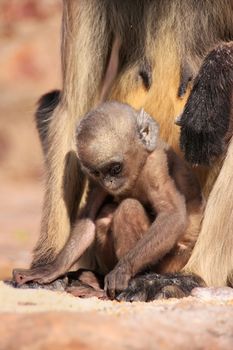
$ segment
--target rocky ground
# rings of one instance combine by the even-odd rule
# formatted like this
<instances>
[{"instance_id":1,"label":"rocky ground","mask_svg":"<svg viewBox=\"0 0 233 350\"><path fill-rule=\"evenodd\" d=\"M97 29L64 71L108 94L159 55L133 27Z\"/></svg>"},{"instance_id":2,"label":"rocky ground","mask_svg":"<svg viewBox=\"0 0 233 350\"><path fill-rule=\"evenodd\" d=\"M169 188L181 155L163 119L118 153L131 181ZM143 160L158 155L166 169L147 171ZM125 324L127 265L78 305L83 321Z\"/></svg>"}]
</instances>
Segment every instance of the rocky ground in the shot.
<instances>
[{"instance_id":1,"label":"rocky ground","mask_svg":"<svg viewBox=\"0 0 233 350\"><path fill-rule=\"evenodd\" d=\"M0 350L29 349L120 349L233 349L233 297L231 289L196 292L196 295L182 300L158 301L151 303L136 303L130 304L92 299L85 300L76 298L65 293L40 290L24 290L14 289L0 282ZM42 156L33 118L36 100L43 93L60 86L59 38L61 14L61 2L57 0L0 0L0 181L0 280L10 278L13 267L27 267L31 259L31 252L38 236L39 230L42 200L43 176L43 167Z\"/></svg>"}]
</instances>

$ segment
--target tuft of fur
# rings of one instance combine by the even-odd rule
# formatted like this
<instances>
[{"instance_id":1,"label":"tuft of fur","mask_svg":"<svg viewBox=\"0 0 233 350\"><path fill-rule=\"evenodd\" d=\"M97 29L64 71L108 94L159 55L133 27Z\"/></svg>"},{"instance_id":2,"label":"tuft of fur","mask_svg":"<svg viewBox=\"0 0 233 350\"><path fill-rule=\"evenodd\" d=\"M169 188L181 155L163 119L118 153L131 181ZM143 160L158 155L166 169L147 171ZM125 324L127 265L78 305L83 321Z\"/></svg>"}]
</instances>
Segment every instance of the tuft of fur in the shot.
<instances>
[{"instance_id":1,"label":"tuft of fur","mask_svg":"<svg viewBox=\"0 0 233 350\"><path fill-rule=\"evenodd\" d=\"M60 92L59 90L55 90L41 96L41 97L38 102L38 107L35 114L36 124L39 135L43 148L44 153L46 156L47 151L47 147L48 131L50 122L54 111L58 105L60 101Z\"/></svg>"},{"instance_id":2,"label":"tuft of fur","mask_svg":"<svg viewBox=\"0 0 233 350\"><path fill-rule=\"evenodd\" d=\"M210 52L206 57L193 85L192 92L186 104L182 115L179 122L181 126L181 133L180 144L185 153L185 157L189 162L199 164L211 164L226 151L227 145L224 138L229 129L230 117L232 113L232 103L231 99L233 88L233 43L228 44L222 44Z\"/></svg>"},{"instance_id":3,"label":"tuft of fur","mask_svg":"<svg viewBox=\"0 0 233 350\"><path fill-rule=\"evenodd\" d=\"M192 274L181 274L177 273L173 274L165 274L162 276L155 273L149 273L142 276L138 276L129 283L129 287L117 297L117 301L127 301L131 302L138 301L151 301L157 299L180 298L190 295L191 291L196 287L205 286L205 282L201 278L196 275Z\"/></svg>"}]
</instances>

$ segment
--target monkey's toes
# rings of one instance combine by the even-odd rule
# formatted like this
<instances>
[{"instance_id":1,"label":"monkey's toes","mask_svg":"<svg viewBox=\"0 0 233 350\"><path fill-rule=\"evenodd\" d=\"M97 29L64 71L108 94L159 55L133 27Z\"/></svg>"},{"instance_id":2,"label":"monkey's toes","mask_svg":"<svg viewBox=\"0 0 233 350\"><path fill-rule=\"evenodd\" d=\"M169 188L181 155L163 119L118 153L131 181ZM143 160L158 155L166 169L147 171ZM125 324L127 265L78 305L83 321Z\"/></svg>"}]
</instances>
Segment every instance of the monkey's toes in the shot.
<instances>
[{"instance_id":1,"label":"monkey's toes","mask_svg":"<svg viewBox=\"0 0 233 350\"><path fill-rule=\"evenodd\" d=\"M30 270L26 270L14 269L13 272L13 279L19 286L27 282L32 280L31 276L27 274L31 271Z\"/></svg>"},{"instance_id":2,"label":"monkey's toes","mask_svg":"<svg viewBox=\"0 0 233 350\"><path fill-rule=\"evenodd\" d=\"M14 270L13 273L13 280L11 281L5 281L5 283L15 288L26 289L42 289L55 290L64 291L68 284L68 278L69 277L65 276L63 278L59 278L50 283L45 284L39 283L29 276L24 276L24 272L21 271L23 270ZM26 272L31 270L25 270Z\"/></svg>"},{"instance_id":3,"label":"monkey's toes","mask_svg":"<svg viewBox=\"0 0 233 350\"><path fill-rule=\"evenodd\" d=\"M104 290L97 290L90 286L80 286L78 287L68 287L66 290L66 291L76 297L85 298L96 297L103 300L108 299L108 298Z\"/></svg>"},{"instance_id":4,"label":"monkey's toes","mask_svg":"<svg viewBox=\"0 0 233 350\"><path fill-rule=\"evenodd\" d=\"M32 281L36 282L40 284L44 284L52 282L58 277L46 271L37 271L36 269L28 270L15 269L14 271L13 269L13 280L18 284L16 285L20 286L28 282Z\"/></svg>"},{"instance_id":5,"label":"monkey's toes","mask_svg":"<svg viewBox=\"0 0 233 350\"><path fill-rule=\"evenodd\" d=\"M137 291L133 291L129 288L127 288L126 291L123 292L119 294L116 298L116 300L122 302L120 301L130 302L143 301L147 301L147 296L145 292L141 290Z\"/></svg>"},{"instance_id":6,"label":"monkey's toes","mask_svg":"<svg viewBox=\"0 0 233 350\"><path fill-rule=\"evenodd\" d=\"M58 274L54 275L50 275L52 274L47 275L41 274L39 274L35 276L36 277L32 279L40 284L48 284L54 282L58 276L56 275Z\"/></svg>"}]
</instances>

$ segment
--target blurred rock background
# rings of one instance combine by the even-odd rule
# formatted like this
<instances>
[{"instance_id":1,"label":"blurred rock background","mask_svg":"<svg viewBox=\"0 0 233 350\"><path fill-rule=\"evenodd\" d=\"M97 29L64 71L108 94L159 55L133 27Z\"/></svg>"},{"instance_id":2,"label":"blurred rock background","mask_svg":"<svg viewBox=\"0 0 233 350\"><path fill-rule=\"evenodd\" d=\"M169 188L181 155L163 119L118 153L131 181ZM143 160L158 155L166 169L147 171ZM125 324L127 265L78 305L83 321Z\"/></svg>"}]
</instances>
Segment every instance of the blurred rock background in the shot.
<instances>
[{"instance_id":1,"label":"blurred rock background","mask_svg":"<svg viewBox=\"0 0 233 350\"><path fill-rule=\"evenodd\" d=\"M62 11L62 0L0 0L0 279L9 277L13 267L27 267L31 259L31 251L36 241L39 231L43 193L43 185L44 173L41 149L34 121L34 113L37 101L40 95L61 85L60 62L60 27Z\"/></svg>"}]
</instances>

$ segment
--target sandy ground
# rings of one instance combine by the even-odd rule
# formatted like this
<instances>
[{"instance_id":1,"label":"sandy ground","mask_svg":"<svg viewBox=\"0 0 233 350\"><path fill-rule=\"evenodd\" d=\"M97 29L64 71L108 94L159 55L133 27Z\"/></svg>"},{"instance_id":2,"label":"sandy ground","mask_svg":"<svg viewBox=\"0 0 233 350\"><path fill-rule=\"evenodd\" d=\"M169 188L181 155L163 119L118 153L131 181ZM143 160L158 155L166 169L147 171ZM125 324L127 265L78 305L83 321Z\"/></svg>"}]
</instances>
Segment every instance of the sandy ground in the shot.
<instances>
[{"instance_id":1,"label":"sandy ground","mask_svg":"<svg viewBox=\"0 0 233 350\"><path fill-rule=\"evenodd\" d=\"M208 289L200 298L190 297L179 300L173 299L166 301L157 301L149 303L121 303L109 301L101 301L95 298L89 299L76 298L63 292L56 292L41 290L24 290L14 289L0 282L0 311L1 315L0 332L0 349L118 349L222 349L232 349L233 341L233 292L229 289L220 292L222 297L218 297L218 293L213 296Z\"/></svg>"}]
</instances>

